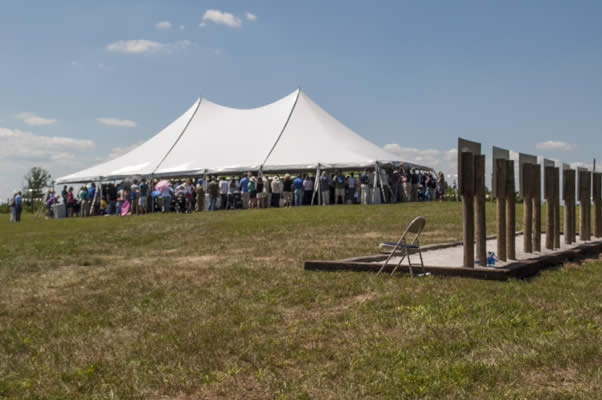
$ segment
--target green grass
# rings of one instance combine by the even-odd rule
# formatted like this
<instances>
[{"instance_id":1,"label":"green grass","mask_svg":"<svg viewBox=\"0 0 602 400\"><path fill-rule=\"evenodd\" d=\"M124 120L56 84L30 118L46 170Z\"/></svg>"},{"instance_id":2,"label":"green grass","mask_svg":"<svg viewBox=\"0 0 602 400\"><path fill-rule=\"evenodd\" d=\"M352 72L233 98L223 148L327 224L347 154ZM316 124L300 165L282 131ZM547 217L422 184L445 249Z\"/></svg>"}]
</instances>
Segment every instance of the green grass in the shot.
<instances>
[{"instance_id":1,"label":"green grass","mask_svg":"<svg viewBox=\"0 0 602 400\"><path fill-rule=\"evenodd\" d=\"M258 210L120 218L116 217L44 221L27 216L21 224L0 223L0 398L54 399L157 398L323 399L328 398L553 398L602 398L602 262L596 261L549 270L528 281L491 282L458 278L390 276L348 272L308 272L301 269L305 259L334 259L376 253L379 241L393 239L414 215L426 215L428 222L424 237L426 243L461 239L460 206L454 203L348 206ZM494 233L494 209L488 205L488 232Z\"/></svg>"}]
</instances>

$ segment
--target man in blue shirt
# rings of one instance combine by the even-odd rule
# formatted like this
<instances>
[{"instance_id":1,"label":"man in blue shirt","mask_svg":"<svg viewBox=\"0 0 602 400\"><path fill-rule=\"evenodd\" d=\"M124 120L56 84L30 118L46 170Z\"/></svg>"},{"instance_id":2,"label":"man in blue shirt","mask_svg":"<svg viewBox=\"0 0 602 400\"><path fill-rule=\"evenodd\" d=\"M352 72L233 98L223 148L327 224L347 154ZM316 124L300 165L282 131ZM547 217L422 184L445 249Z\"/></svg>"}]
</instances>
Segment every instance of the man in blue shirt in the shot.
<instances>
[{"instance_id":1,"label":"man in blue shirt","mask_svg":"<svg viewBox=\"0 0 602 400\"><path fill-rule=\"evenodd\" d=\"M91 216L95 215L96 204L97 202L95 198L95 193L96 189L94 183L91 183L88 188L88 197L89 211L88 209L89 216Z\"/></svg>"},{"instance_id":2,"label":"man in blue shirt","mask_svg":"<svg viewBox=\"0 0 602 400\"><path fill-rule=\"evenodd\" d=\"M303 202L303 180L298 174L297 176L293 181L294 192L295 206L301 206Z\"/></svg>"},{"instance_id":3,"label":"man in blue shirt","mask_svg":"<svg viewBox=\"0 0 602 400\"><path fill-rule=\"evenodd\" d=\"M22 192L21 194L20 190L15 198L15 221L18 222L20 221L20 218L22 210L22 204L23 202L22 197Z\"/></svg>"},{"instance_id":4,"label":"man in blue shirt","mask_svg":"<svg viewBox=\"0 0 602 400\"><path fill-rule=\"evenodd\" d=\"M249 172L248 174L241 179L239 183L240 185L241 196L243 209L247 209L248 208L249 198L248 183L249 185L249 177L251 173Z\"/></svg>"}]
</instances>

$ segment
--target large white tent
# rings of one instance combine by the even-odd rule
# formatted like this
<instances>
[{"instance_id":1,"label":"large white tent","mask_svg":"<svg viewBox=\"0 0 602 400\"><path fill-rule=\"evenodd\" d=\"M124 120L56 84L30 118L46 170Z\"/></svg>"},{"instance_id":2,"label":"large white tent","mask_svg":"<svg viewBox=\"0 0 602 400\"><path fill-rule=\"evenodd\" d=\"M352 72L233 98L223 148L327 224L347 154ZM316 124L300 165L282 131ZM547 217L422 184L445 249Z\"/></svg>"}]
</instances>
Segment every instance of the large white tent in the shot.
<instances>
[{"instance_id":1,"label":"large white tent","mask_svg":"<svg viewBox=\"0 0 602 400\"><path fill-rule=\"evenodd\" d=\"M298 89L287 96L273 103L253 109L238 109L222 106L200 97L187 111L149 140L127 153L115 159L58 179L57 183L74 183L96 181L116 180L135 175L151 177L177 177L210 174L242 173L246 171L258 171L267 172L336 169L371 168L388 165L405 165L426 170L431 168L404 162L397 156L372 143L346 127L315 103L302 90Z\"/></svg>"}]
</instances>

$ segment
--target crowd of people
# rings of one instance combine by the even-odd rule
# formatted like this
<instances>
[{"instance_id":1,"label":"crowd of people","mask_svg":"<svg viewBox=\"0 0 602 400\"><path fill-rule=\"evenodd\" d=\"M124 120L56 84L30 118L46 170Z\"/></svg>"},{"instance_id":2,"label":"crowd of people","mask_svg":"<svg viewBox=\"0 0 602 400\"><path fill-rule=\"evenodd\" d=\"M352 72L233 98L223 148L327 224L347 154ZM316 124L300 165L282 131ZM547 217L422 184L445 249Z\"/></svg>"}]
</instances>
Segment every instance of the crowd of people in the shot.
<instances>
[{"instance_id":1,"label":"crowd of people","mask_svg":"<svg viewBox=\"0 0 602 400\"><path fill-rule=\"evenodd\" d=\"M374 171L328 173L324 170L317 178L311 174L257 175L250 172L241 176L210 176L207 180L190 178L175 181L138 179L124 180L119 184L107 183L98 188L95 183L81 186L76 192L73 187L65 186L59 196L50 190L45 197L46 217L52 216L55 204L64 204L66 208L65 217L103 215L140 215L149 212L168 212L189 213L196 211L226 209L246 209L276 207L288 207L310 205L390 203L443 199L446 188L444 176L441 172L436 176L429 172L400 168L396 169L380 169L380 176L376 176Z\"/></svg>"}]
</instances>

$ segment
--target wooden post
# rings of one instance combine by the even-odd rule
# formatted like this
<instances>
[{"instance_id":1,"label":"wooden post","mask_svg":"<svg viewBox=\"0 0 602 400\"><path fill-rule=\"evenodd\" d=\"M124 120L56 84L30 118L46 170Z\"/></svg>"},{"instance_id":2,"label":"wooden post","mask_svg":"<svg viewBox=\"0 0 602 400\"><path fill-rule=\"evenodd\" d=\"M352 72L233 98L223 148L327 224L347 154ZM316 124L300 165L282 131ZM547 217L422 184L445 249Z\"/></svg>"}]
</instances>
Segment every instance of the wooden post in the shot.
<instances>
[{"instance_id":1,"label":"wooden post","mask_svg":"<svg viewBox=\"0 0 602 400\"><path fill-rule=\"evenodd\" d=\"M475 220L476 252L476 256L480 263L483 267L487 266L486 228L485 192L485 155L473 155L474 165L474 169L475 183L474 187L475 199Z\"/></svg>"},{"instance_id":2,"label":"wooden post","mask_svg":"<svg viewBox=\"0 0 602 400\"><path fill-rule=\"evenodd\" d=\"M584 237L586 237L586 212L584 211L585 207L585 187L584 183L585 177L585 171L578 171L578 195L580 207L580 222L579 239L582 241L588 240Z\"/></svg>"},{"instance_id":3,"label":"wooden post","mask_svg":"<svg viewBox=\"0 0 602 400\"><path fill-rule=\"evenodd\" d=\"M532 246L534 252L541 252L541 167L537 165L533 167L534 192L534 196L532 197L533 211L533 228L532 226L533 242Z\"/></svg>"},{"instance_id":4,"label":"wooden post","mask_svg":"<svg viewBox=\"0 0 602 400\"><path fill-rule=\"evenodd\" d=\"M553 249L554 241L554 214L553 195L554 191L553 184L553 180L554 174L553 167L545 167L544 172L544 194L546 201L546 227L545 248L551 250Z\"/></svg>"},{"instance_id":5,"label":"wooden post","mask_svg":"<svg viewBox=\"0 0 602 400\"><path fill-rule=\"evenodd\" d=\"M562 199L564 202L564 216L563 220L564 242L566 244L572 244L571 237L570 219L569 188L569 180L570 182L569 173L570 170L566 169L563 170L562 187Z\"/></svg>"},{"instance_id":6,"label":"wooden post","mask_svg":"<svg viewBox=\"0 0 602 400\"><path fill-rule=\"evenodd\" d=\"M474 243L474 185L475 181L474 176L474 158L472 153L462 152L460 156L461 167L462 177L461 175L462 182L460 190L461 191L463 207L463 239L464 243L463 258L463 264L465 268L474 268L474 258L475 254Z\"/></svg>"},{"instance_id":7,"label":"wooden post","mask_svg":"<svg viewBox=\"0 0 602 400\"><path fill-rule=\"evenodd\" d=\"M575 243L577 239L577 229L576 206L577 195L576 192L576 171L572 168L569 173L569 191L570 223L570 227L571 243Z\"/></svg>"},{"instance_id":8,"label":"wooden post","mask_svg":"<svg viewBox=\"0 0 602 400\"><path fill-rule=\"evenodd\" d=\"M506 246L506 204L507 200L506 191L506 160L502 159L496 159L496 183L495 181L496 189L496 206L497 246L497 258L502 261L507 261Z\"/></svg>"},{"instance_id":9,"label":"wooden post","mask_svg":"<svg viewBox=\"0 0 602 400\"><path fill-rule=\"evenodd\" d=\"M602 237L602 173L593 173L593 191L594 213L594 236L598 238Z\"/></svg>"},{"instance_id":10,"label":"wooden post","mask_svg":"<svg viewBox=\"0 0 602 400\"><path fill-rule=\"evenodd\" d=\"M587 221L585 227L587 240L591 240L592 236L592 207L591 203L592 191L592 173L589 171L585 171L585 205Z\"/></svg>"},{"instance_id":11,"label":"wooden post","mask_svg":"<svg viewBox=\"0 0 602 400\"><path fill-rule=\"evenodd\" d=\"M515 236L516 236L515 219L515 195L516 191L515 187L514 168L514 160L505 160L506 164L506 199L507 197L506 206L506 254L508 259L516 259Z\"/></svg>"},{"instance_id":12,"label":"wooden post","mask_svg":"<svg viewBox=\"0 0 602 400\"><path fill-rule=\"evenodd\" d=\"M560 193L559 184L559 169L557 166L554 170L554 248L560 248L560 214L559 197Z\"/></svg>"},{"instance_id":13,"label":"wooden post","mask_svg":"<svg viewBox=\"0 0 602 400\"><path fill-rule=\"evenodd\" d=\"M526 253L532 253L533 250L532 245L532 225L533 211L532 204L533 182L531 181L532 175L532 164L525 164L520 172L522 173L523 191L523 201L524 205L523 216L523 251Z\"/></svg>"}]
</instances>

